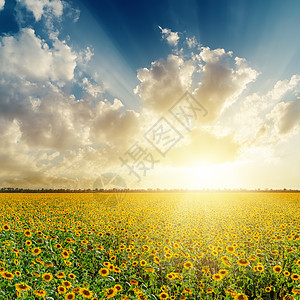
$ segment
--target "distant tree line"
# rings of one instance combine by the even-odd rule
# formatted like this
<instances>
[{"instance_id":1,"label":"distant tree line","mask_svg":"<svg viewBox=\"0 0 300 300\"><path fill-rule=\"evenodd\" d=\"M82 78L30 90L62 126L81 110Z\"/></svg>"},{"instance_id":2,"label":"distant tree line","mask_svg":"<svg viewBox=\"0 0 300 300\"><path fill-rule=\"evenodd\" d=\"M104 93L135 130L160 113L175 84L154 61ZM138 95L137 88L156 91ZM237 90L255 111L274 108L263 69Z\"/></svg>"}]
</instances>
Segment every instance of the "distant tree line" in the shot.
<instances>
[{"instance_id":1,"label":"distant tree line","mask_svg":"<svg viewBox=\"0 0 300 300\"><path fill-rule=\"evenodd\" d=\"M250 192L255 193L253 192L260 193L299 193L300 190L296 189L285 189L287 188L279 189L257 189L253 190L243 189L201 189L197 190L179 189L160 189L158 188L154 189L150 188L146 189L131 189L127 188L123 189L119 189L115 188L111 189L44 189L46 188L38 189L31 189L4 187L0 189L0 193L172 193L201 192L205 193L208 192L233 193Z\"/></svg>"}]
</instances>

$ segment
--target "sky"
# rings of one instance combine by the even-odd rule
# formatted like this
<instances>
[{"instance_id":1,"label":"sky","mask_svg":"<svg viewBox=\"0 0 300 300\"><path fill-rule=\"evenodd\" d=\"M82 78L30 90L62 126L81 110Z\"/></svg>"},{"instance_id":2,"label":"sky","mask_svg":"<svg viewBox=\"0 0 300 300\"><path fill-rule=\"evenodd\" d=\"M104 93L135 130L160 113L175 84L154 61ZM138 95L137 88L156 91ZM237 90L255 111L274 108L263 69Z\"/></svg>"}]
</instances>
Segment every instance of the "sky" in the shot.
<instances>
[{"instance_id":1,"label":"sky","mask_svg":"<svg viewBox=\"0 0 300 300\"><path fill-rule=\"evenodd\" d=\"M163 1L21 0L0 0L0 187L41 188L66 188L77 189L105 187L203 189L245 188L250 189L281 188L300 189L300 76L299 1L235 1L231 0L219 1Z\"/></svg>"}]
</instances>

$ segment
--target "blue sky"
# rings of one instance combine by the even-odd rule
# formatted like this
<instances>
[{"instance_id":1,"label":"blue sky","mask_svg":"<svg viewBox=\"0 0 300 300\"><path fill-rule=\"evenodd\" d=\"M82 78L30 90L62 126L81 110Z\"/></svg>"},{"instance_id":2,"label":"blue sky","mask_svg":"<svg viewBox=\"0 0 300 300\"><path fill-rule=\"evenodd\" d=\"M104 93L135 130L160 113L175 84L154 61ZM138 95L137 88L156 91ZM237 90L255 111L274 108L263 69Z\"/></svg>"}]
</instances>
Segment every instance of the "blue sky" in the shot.
<instances>
[{"instance_id":1,"label":"blue sky","mask_svg":"<svg viewBox=\"0 0 300 300\"><path fill-rule=\"evenodd\" d=\"M125 83L121 81L120 85L126 85L128 90L132 90L138 82L136 78L136 70L149 65L158 58L164 58L171 52L167 44L162 41L159 26L181 33L188 37L195 37L200 44L212 48L222 48L233 51L237 57L246 57L251 66L262 72L260 85L265 85L265 90L278 80L296 73L300 68L300 41L297 37L300 26L300 21L299 17L300 5L299 1L248 1L244 0L240 1L229 0L221 1L126 1L65 1L71 7L80 11L80 19L75 23L69 18L65 17L59 26L61 37L70 36L73 47L82 48L89 45L95 49L95 56L99 57L104 60L121 60L127 73L131 72ZM5 2L5 9L1 11L0 26L0 33L5 34L18 32L20 26L16 19L15 0ZM34 26L35 30L44 38L48 39L43 27L43 22L33 23L33 16L27 13L25 8L22 9L23 16L29 26ZM138 99L130 94L125 97L131 97L135 103Z\"/></svg>"},{"instance_id":2,"label":"blue sky","mask_svg":"<svg viewBox=\"0 0 300 300\"><path fill-rule=\"evenodd\" d=\"M299 99L300 41L298 37L300 1L121 1L1 0L0 5L0 67L1 71L0 117L2 145L0 159L7 161L0 176L0 185L27 186L78 186L78 181L84 186L92 185L100 170L121 172L118 158L136 141L144 144L143 135L155 120L166 114L168 108L187 91L208 109L208 117L199 123L191 133L186 134L183 144L179 143L153 172L142 181L142 187L181 187L194 188L200 185L194 178L201 177L204 187L259 187L263 185L271 187L297 187L300 175L296 168L299 164ZM271 176L257 176L256 170L270 170ZM159 178L169 178L171 173L173 178L163 181ZM182 173L187 181L182 182ZM7 152L4 145L10 145ZM149 145L143 144L150 152ZM285 174L283 182L280 174ZM185 153L190 153L188 160ZM216 173L220 174L215 181Z\"/></svg>"},{"instance_id":3,"label":"blue sky","mask_svg":"<svg viewBox=\"0 0 300 300\"><path fill-rule=\"evenodd\" d=\"M300 5L299 1L171 1L96 1L74 1L74 4L81 10L81 17L75 30L81 32L87 26L83 35L87 35L86 43L90 43L99 48L99 53L103 52L105 46L101 42L101 38L97 38L100 33L96 30L89 31L89 24L91 17L106 34L115 48L126 62L133 73L138 69L149 65L153 61L159 58L165 58L170 52L166 44L161 41L161 33L158 27L170 28L174 31L183 33L190 38L194 36L201 45L213 48L222 48L233 51L238 57L246 57L253 67L263 74L265 83L269 83L268 88L277 80L282 79L295 73L300 69L300 40L296 38L300 27L300 21L299 17Z\"/></svg>"}]
</instances>

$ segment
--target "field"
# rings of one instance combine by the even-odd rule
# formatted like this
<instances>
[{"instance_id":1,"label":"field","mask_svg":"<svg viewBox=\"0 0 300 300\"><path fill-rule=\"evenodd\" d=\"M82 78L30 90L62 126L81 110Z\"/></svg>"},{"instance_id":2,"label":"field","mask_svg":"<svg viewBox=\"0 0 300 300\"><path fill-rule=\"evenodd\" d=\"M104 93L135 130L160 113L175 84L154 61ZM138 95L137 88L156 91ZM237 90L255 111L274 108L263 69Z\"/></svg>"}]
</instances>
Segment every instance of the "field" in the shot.
<instances>
[{"instance_id":1,"label":"field","mask_svg":"<svg viewBox=\"0 0 300 300\"><path fill-rule=\"evenodd\" d=\"M0 294L0 299L171 299L300 299L300 194L284 193L235 193L137 194L112 195L94 194L0 194Z\"/></svg>"}]
</instances>

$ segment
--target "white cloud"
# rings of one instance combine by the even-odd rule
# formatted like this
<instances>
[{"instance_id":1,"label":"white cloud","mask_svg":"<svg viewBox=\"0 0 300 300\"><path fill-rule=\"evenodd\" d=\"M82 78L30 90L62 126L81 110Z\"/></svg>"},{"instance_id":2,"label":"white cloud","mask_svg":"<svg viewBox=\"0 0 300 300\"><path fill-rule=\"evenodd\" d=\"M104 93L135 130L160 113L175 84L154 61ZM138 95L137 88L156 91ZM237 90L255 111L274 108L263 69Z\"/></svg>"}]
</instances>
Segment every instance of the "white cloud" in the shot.
<instances>
[{"instance_id":1,"label":"white cloud","mask_svg":"<svg viewBox=\"0 0 300 300\"><path fill-rule=\"evenodd\" d=\"M29 186L39 182L42 186L48 183L56 186L61 183L68 184L73 181L68 177L77 176L81 178L84 172L88 175L92 167L98 170L114 161L119 163L118 153L125 152L129 144L139 131L139 114L133 111L125 109L120 101L116 99L113 103L100 99L103 91L100 85L94 82L91 78L81 77L82 71L86 71L86 66L93 56L90 46L77 54L65 41L59 40L57 31L52 31L48 34L52 40L52 46L37 36L34 30L30 28L22 28L17 34L0 37L0 158L1 162L0 181L8 184ZM31 7L37 20L50 10L56 16L61 16L60 12L53 7L59 2L42 2L41 6ZM70 91L73 83L82 88L83 95L81 100L76 100ZM25 1L27 6L33 5L35 1ZM80 68L74 77L75 67Z\"/></svg>"},{"instance_id":2,"label":"white cloud","mask_svg":"<svg viewBox=\"0 0 300 300\"><path fill-rule=\"evenodd\" d=\"M268 97L273 100L278 100L282 98L286 93L295 89L299 83L300 81L300 76L298 75L293 75L290 80L279 80L275 85L272 90L271 90L267 93L267 97Z\"/></svg>"},{"instance_id":3,"label":"white cloud","mask_svg":"<svg viewBox=\"0 0 300 300\"><path fill-rule=\"evenodd\" d=\"M5 0L0 0L0 11L4 9L5 4Z\"/></svg>"},{"instance_id":4,"label":"white cloud","mask_svg":"<svg viewBox=\"0 0 300 300\"><path fill-rule=\"evenodd\" d=\"M53 59L50 67L51 71L51 78L54 80L60 80L67 81L72 79L73 78L74 70L76 66L76 55L66 43L57 39L57 40L54 41L53 49L51 49Z\"/></svg>"},{"instance_id":5,"label":"white cloud","mask_svg":"<svg viewBox=\"0 0 300 300\"><path fill-rule=\"evenodd\" d=\"M104 91L98 84L92 84L85 76L82 81L82 86L85 91L90 95L95 98L100 97Z\"/></svg>"},{"instance_id":6,"label":"white cloud","mask_svg":"<svg viewBox=\"0 0 300 300\"><path fill-rule=\"evenodd\" d=\"M66 9L66 16L67 16L72 19L75 24L79 19L80 17L80 13L81 13L79 9L77 8L72 7L71 3L65 2L63 3L64 7L65 11Z\"/></svg>"},{"instance_id":7,"label":"white cloud","mask_svg":"<svg viewBox=\"0 0 300 300\"><path fill-rule=\"evenodd\" d=\"M137 135L139 131L139 114L131 110L127 110L122 114L123 105L121 101L116 98L113 103L106 101L100 101L97 105L95 109L95 117L91 125L90 131L91 137L94 142L97 141L105 142L111 144L116 144L122 147L127 144L132 137Z\"/></svg>"},{"instance_id":8,"label":"white cloud","mask_svg":"<svg viewBox=\"0 0 300 300\"><path fill-rule=\"evenodd\" d=\"M88 47L87 48L79 52L78 56L77 57L77 61L80 65L84 65L88 63L92 58L94 54L94 52L90 49L92 48Z\"/></svg>"},{"instance_id":9,"label":"white cloud","mask_svg":"<svg viewBox=\"0 0 300 300\"><path fill-rule=\"evenodd\" d=\"M162 60L154 61L149 69L145 68L139 70L137 76L140 82L134 92L139 93L140 97L146 108L149 108L157 112L163 111L170 108L188 89L209 112L204 122L209 122L215 120L223 111L227 107L236 101L238 97L245 89L249 83L255 81L258 75L256 71L248 66L246 60L241 58L236 57L232 59L232 52L227 52L223 49L212 49L203 47L199 54L193 55L191 60L179 55L169 55L166 61ZM233 59L234 66L230 68L229 63ZM199 72L199 76L195 77L195 71Z\"/></svg>"},{"instance_id":10,"label":"white cloud","mask_svg":"<svg viewBox=\"0 0 300 300\"><path fill-rule=\"evenodd\" d=\"M186 42L189 48L193 48L198 44L196 39L194 35L192 38L188 38L187 36L186 41Z\"/></svg>"},{"instance_id":11,"label":"white cloud","mask_svg":"<svg viewBox=\"0 0 300 300\"><path fill-rule=\"evenodd\" d=\"M162 28L160 25L159 28L161 30L163 39L166 39L167 41L170 46L177 46L179 39L179 37L178 32L172 32L170 29Z\"/></svg>"},{"instance_id":12,"label":"white cloud","mask_svg":"<svg viewBox=\"0 0 300 300\"><path fill-rule=\"evenodd\" d=\"M223 49L210 50L210 48L201 48L200 53L195 55L190 59L180 55L169 55L166 61L162 60L154 61L149 69L145 68L139 70L137 77L141 83L134 89L139 95L146 108L149 108L157 112L160 112L170 108L188 89L209 112L204 122L209 122L215 120L223 111L227 107L236 101L238 97L245 89L249 83L255 81L258 75L255 70L247 66L246 60L236 57L233 61L235 66L229 67L229 60L232 59L232 52L227 52ZM195 71L197 71L199 76L195 77Z\"/></svg>"},{"instance_id":13,"label":"white cloud","mask_svg":"<svg viewBox=\"0 0 300 300\"><path fill-rule=\"evenodd\" d=\"M208 47L202 47L199 55L204 62L207 63L215 63L219 61L223 58L227 56L231 56L232 54L232 52L230 51L226 53L224 49L219 48L212 50Z\"/></svg>"},{"instance_id":14,"label":"white cloud","mask_svg":"<svg viewBox=\"0 0 300 300\"><path fill-rule=\"evenodd\" d=\"M300 102L299 100L295 100L293 101L285 102L281 102L276 105L268 116L268 118L272 120L279 135L283 135L291 133L295 133L299 128L300 120Z\"/></svg>"},{"instance_id":15,"label":"white cloud","mask_svg":"<svg viewBox=\"0 0 300 300\"><path fill-rule=\"evenodd\" d=\"M58 0L18 0L18 2L25 6L27 10L32 12L34 16L36 21L37 21L41 20L42 16L45 16L52 15L56 17L61 17L63 13L63 5L62 1Z\"/></svg>"},{"instance_id":16,"label":"white cloud","mask_svg":"<svg viewBox=\"0 0 300 300\"><path fill-rule=\"evenodd\" d=\"M40 181L36 178L52 178L47 185L59 185L59 178L67 178L72 175L82 179L83 174L89 175L89 172L102 170L105 165L119 164L118 156L128 148L139 132L139 116L135 111L126 110L121 102L117 99L112 103L106 100L94 102L88 99L79 101L49 83L31 83L23 79L2 79L0 83L0 157L1 163L0 180L7 184L28 186ZM11 176L15 180L9 180L6 176ZM47 184L45 179L41 184Z\"/></svg>"},{"instance_id":17,"label":"white cloud","mask_svg":"<svg viewBox=\"0 0 300 300\"><path fill-rule=\"evenodd\" d=\"M48 44L30 28L23 28L16 35L1 37L0 42L0 156L1 163L0 182L11 185L50 185L54 186L75 185L78 177L86 184L91 183L91 175L115 165L120 166L119 158L153 122L153 112L155 117L168 109L188 90L209 111L205 119L205 128L199 128L188 136L185 143L176 146L167 159L166 164L179 165L196 161L217 163L236 160L249 144L261 146L264 142L270 142L273 138L266 138L276 133L277 138L297 131L299 127L299 101L283 102L283 97L289 92L295 92L300 81L300 76L294 76L289 80L278 81L272 90L262 95L253 94L244 99L240 97L250 83L256 80L258 72L248 66L245 59L234 56L232 52L222 49L198 48L198 53L187 54L182 50L170 55L165 59L153 61L150 67L138 70L137 77L140 82L134 92L139 94L143 106L140 113L125 108L120 100L116 99L112 102L102 98L104 91L101 84L101 78L88 77L88 65L93 55L92 49L88 47L77 53L64 41L59 40L58 30L49 33L52 44ZM58 9L60 1L41 0L43 1L21 0L23 4L32 11L37 21L49 14L59 18L63 11ZM172 46L178 46L179 34L160 27L163 37ZM235 118L230 114L227 124L222 123L221 117L232 108L240 104L237 100L241 100L241 114ZM73 82L83 94L80 100L76 100L71 91ZM189 48L195 47L197 43L194 37L185 41ZM252 143L243 142L248 138ZM187 159L185 153L190 153Z\"/></svg>"},{"instance_id":18,"label":"white cloud","mask_svg":"<svg viewBox=\"0 0 300 300\"><path fill-rule=\"evenodd\" d=\"M241 58L235 57L235 63L233 67L229 67L229 61L232 56L232 51L227 52L223 49L219 49L211 50L207 47L202 47L199 56L205 64L202 66L202 76L197 88L194 93L195 97L204 105L208 111L208 116L206 121L211 121L216 119L223 112L225 108L232 104L237 100L239 95L244 91L248 84L256 80L258 73L253 69L247 66L246 60Z\"/></svg>"},{"instance_id":19,"label":"white cloud","mask_svg":"<svg viewBox=\"0 0 300 300\"><path fill-rule=\"evenodd\" d=\"M237 110L233 109L232 116L230 119L230 125L235 128L237 136L241 139L247 141L247 145L257 145L261 144L273 146L279 141L279 134L282 136L289 133L289 131L283 129L285 122L281 123L281 120L287 108L286 105L291 108L295 105L286 104L290 102L284 102L283 99L289 98L293 102L294 95L296 94L299 87L300 79L300 75L293 75L290 79L277 81L271 89L265 93L260 93L256 92L249 95L241 102ZM292 117L291 121L295 119Z\"/></svg>"},{"instance_id":20,"label":"white cloud","mask_svg":"<svg viewBox=\"0 0 300 300\"><path fill-rule=\"evenodd\" d=\"M35 35L34 29L28 28L24 28L15 36L4 36L1 41L0 48L0 73L25 78L31 80L41 80L50 79L56 81L67 81L72 79L75 67L76 67L76 55L64 41L55 40L52 48L49 48L48 44Z\"/></svg>"},{"instance_id":21,"label":"white cloud","mask_svg":"<svg viewBox=\"0 0 300 300\"><path fill-rule=\"evenodd\" d=\"M166 61L164 60L159 60L152 63L150 69L144 68L139 70L137 76L140 83L134 91L139 94L146 108L159 112L163 111L171 107L172 104L182 96L187 89L191 86L192 80L192 75L195 69L191 60L185 61L180 57L176 55L169 55Z\"/></svg>"}]
</instances>

